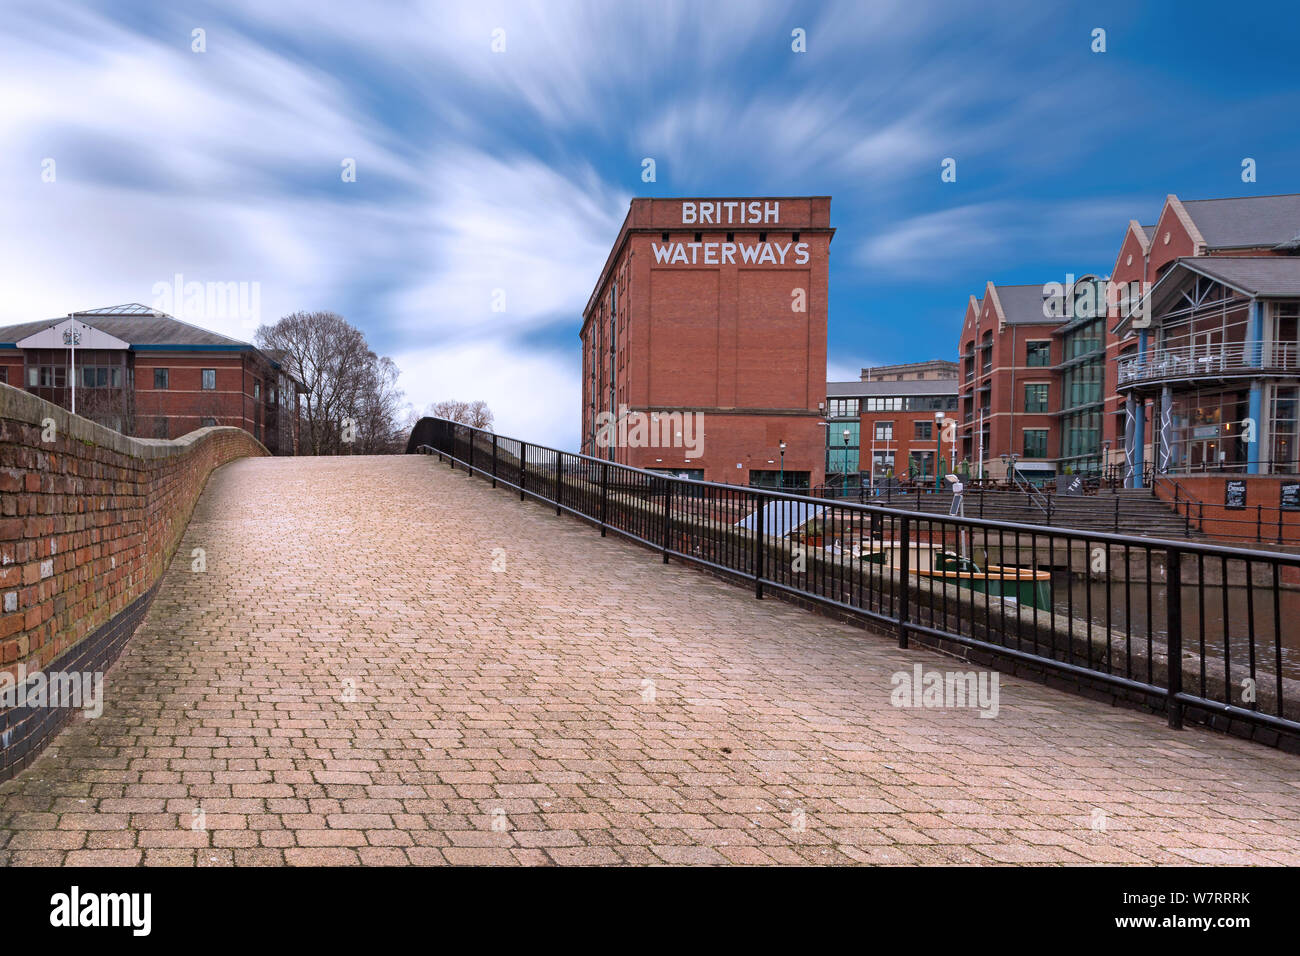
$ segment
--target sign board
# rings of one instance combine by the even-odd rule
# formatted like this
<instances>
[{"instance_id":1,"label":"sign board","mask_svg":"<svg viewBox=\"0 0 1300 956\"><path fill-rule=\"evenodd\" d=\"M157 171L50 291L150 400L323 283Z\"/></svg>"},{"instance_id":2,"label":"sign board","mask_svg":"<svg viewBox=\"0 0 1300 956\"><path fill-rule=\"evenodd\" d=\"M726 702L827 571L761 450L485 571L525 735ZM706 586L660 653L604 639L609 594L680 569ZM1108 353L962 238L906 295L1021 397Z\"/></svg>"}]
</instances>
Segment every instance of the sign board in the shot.
<instances>
[{"instance_id":1,"label":"sign board","mask_svg":"<svg viewBox=\"0 0 1300 956\"><path fill-rule=\"evenodd\" d=\"M1300 482L1282 482L1280 492L1281 510L1295 511L1300 510Z\"/></svg>"},{"instance_id":2,"label":"sign board","mask_svg":"<svg viewBox=\"0 0 1300 956\"><path fill-rule=\"evenodd\" d=\"M1059 495L1063 495L1078 496L1084 494L1084 484L1082 476L1078 475L1061 475L1056 477L1056 490Z\"/></svg>"},{"instance_id":3,"label":"sign board","mask_svg":"<svg viewBox=\"0 0 1300 956\"><path fill-rule=\"evenodd\" d=\"M1247 503L1247 484L1245 480L1234 479L1226 481L1225 488L1225 508L1236 510L1246 509Z\"/></svg>"}]
</instances>

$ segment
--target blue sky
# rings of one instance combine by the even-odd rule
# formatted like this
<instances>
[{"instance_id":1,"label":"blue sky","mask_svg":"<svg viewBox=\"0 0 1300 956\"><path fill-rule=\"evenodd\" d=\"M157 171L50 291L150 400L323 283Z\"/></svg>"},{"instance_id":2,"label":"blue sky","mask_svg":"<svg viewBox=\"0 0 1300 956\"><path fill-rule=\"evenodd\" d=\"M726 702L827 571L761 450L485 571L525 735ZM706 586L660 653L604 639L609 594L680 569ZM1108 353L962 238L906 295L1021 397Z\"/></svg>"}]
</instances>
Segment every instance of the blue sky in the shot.
<instances>
[{"instance_id":1,"label":"blue sky","mask_svg":"<svg viewBox=\"0 0 1300 956\"><path fill-rule=\"evenodd\" d=\"M990 279L1002 283L1061 281L1067 272L1110 271L1128 219L1153 220L1166 193L1192 198L1300 192L1300 15L1295 4L1128 3L712 2L346 4L258 1L102 3L6 2L0 45L0 324L126 301L153 302L157 282L257 283L262 322L300 308L341 312L403 368L402 385L416 408L442 398L487 399L503 432L574 448L578 430L578 331L582 309L632 196L831 194L830 377L854 377L861 364L951 357L966 298ZM244 339L252 336L248 316L216 314L185 317ZM957 182L940 182L943 158L957 159ZM1241 182L1242 158L1257 160L1257 183ZM657 182L641 182L642 158L656 159ZM806 30L807 53L791 51L792 29ZM1106 53L1091 52L1093 29L1106 30ZM342 182L342 160L356 160L357 182ZM493 289L505 289L505 312L491 311ZM493 29L505 30L505 52L491 51ZM206 52L192 51L193 29L205 30ZM53 183L41 179L46 159L55 160Z\"/></svg>"}]
</instances>

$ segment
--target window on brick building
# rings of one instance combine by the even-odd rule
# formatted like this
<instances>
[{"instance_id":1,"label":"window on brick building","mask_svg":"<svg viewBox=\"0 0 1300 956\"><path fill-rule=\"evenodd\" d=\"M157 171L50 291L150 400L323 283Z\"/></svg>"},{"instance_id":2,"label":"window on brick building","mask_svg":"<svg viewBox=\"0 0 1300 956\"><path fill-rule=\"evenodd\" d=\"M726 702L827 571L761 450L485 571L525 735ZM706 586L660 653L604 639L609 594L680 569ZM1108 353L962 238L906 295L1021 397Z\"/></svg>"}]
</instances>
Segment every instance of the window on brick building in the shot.
<instances>
[{"instance_id":1,"label":"window on brick building","mask_svg":"<svg viewBox=\"0 0 1300 956\"><path fill-rule=\"evenodd\" d=\"M160 390L164 390L169 388L169 368L154 368L154 388Z\"/></svg>"},{"instance_id":2,"label":"window on brick building","mask_svg":"<svg viewBox=\"0 0 1300 956\"><path fill-rule=\"evenodd\" d=\"M0 367L0 383L8 384L8 370L4 367Z\"/></svg>"},{"instance_id":3,"label":"window on brick building","mask_svg":"<svg viewBox=\"0 0 1300 956\"><path fill-rule=\"evenodd\" d=\"M216 384L215 369L202 369L202 389L207 390L215 390Z\"/></svg>"},{"instance_id":4,"label":"window on brick building","mask_svg":"<svg viewBox=\"0 0 1300 956\"><path fill-rule=\"evenodd\" d=\"M260 399L261 395L261 387L260 382L254 382L254 393L253 393L255 400Z\"/></svg>"},{"instance_id":5,"label":"window on brick building","mask_svg":"<svg viewBox=\"0 0 1300 956\"><path fill-rule=\"evenodd\" d=\"M893 427L894 423L891 421L877 421L874 427L874 438L879 441L888 440L892 440L894 436L893 433Z\"/></svg>"},{"instance_id":6,"label":"window on brick building","mask_svg":"<svg viewBox=\"0 0 1300 956\"><path fill-rule=\"evenodd\" d=\"M918 421L914 422L914 440L928 440L932 439L932 430L933 422L927 420L925 421Z\"/></svg>"},{"instance_id":7,"label":"window on brick building","mask_svg":"<svg viewBox=\"0 0 1300 956\"><path fill-rule=\"evenodd\" d=\"M201 419L201 427L214 427L217 423L215 418L209 417L205 417Z\"/></svg>"},{"instance_id":8,"label":"window on brick building","mask_svg":"<svg viewBox=\"0 0 1300 956\"><path fill-rule=\"evenodd\" d=\"M1050 365L1050 341L1031 341L1026 343L1026 365L1032 367L1046 367Z\"/></svg>"},{"instance_id":9,"label":"window on brick building","mask_svg":"<svg viewBox=\"0 0 1300 956\"><path fill-rule=\"evenodd\" d=\"M1041 413L1048 411L1048 401L1049 385L1045 383L1031 383L1025 385L1025 399L1024 412L1029 413Z\"/></svg>"},{"instance_id":10,"label":"window on brick building","mask_svg":"<svg viewBox=\"0 0 1300 956\"><path fill-rule=\"evenodd\" d=\"M1023 458L1047 458L1048 429L1025 429L1024 435Z\"/></svg>"},{"instance_id":11,"label":"window on brick building","mask_svg":"<svg viewBox=\"0 0 1300 956\"><path fill-rule=\"evenodd\" d=\"M166 418L162 417L157 417L154 421L154 437L160 439L166 439L169 437L168 422Z\"/></svg>"}]
</instances>

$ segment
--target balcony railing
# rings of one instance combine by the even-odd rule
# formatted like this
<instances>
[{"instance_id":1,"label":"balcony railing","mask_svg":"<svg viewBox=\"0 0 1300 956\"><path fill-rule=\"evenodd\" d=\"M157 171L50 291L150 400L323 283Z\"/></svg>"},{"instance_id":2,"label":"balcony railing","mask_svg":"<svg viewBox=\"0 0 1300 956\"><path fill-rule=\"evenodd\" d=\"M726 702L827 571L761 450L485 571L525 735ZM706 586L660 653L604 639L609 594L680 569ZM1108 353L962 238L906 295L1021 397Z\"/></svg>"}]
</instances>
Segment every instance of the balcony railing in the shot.
<instances>
[{"instance_id":1,"label":"balcony railing","mask_svg":"<svg viewBox=\"0 0 1300 956\"><path fill-rule=\"evenodd\" d=\"M1300 349L1295 342L1233 345L1208 348L1201 346L1187 346L1154 350L1146 355L1122 359L1118 366L1118 384L1171 379L1215 378L1224 375L1284 372L1300 372Z\"/></svg>"}]
</instances>

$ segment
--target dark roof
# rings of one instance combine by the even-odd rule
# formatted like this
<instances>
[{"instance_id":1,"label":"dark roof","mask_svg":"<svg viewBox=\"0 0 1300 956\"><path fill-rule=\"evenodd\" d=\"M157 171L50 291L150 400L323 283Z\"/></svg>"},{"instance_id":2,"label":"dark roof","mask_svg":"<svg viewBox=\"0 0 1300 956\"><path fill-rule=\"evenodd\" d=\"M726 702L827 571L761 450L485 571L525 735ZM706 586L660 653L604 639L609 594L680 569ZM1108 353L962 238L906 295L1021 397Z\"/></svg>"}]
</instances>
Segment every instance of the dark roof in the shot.
<instances>
[{"instance_id":1,"label":"dark roof","mask_svg":"<svg viewBox=\"0 0 1300 956\"><path fill-rule=\"evenodd\" d=\"M1180 259L1179 264L1200 272L1251 295L1262 297L1300 297L1300 258L1281 256L1263 256L1259 257L1201 257Z\"/></svg>"},{"instance_id":2,"label":"dark roof","mask_svg":"<svg viewBox=\"0 0 1300 956\"><path fill-rule=\"evenodd\" d=\"M956 395L958 391L958 381L956 377L949 379L912 380L898 381L865 381L827 382L827 398L844 398L881 396Z\"/></svg>"},{"instance_id":3,"label":"dark roof","mask_svg":"<svg viewBox=\"0 0 1300 956\"><path fill-rule=\"evenodd\" d=\"M1043 284L1010 286L994 285L1007 324L1052 324L1064 321L1068 311L1058 304L1056 316L1047 315L1044 306L1046 299Z\"/></svg>"},{"instance_id":4,"label":"dark roof","mask_svg":"<svg viewBox=\"0 0 1300 956\"><path fill-rule=\"evenodd\" d=\"M195 326L139 304L120 306L77 312L76 317L92 327L126 341L132 345L159 347L168 346L238 348L253 348L250 344ZM66 315L55 318L23 323L0 328L0 344L11 345L24 338L65 320Z\"/></svg>"},{"instance_id":5,"label":"dark roof","mask_svg":"<svg viewBox=\"0 0 1300 956\"><path fill-rule=\"evenodd\" d=\"M1182 204L1210 248L1272 247L1295 239L1300 233L1300 194L1184 201Z\"/></svg>"}]
</instances>

